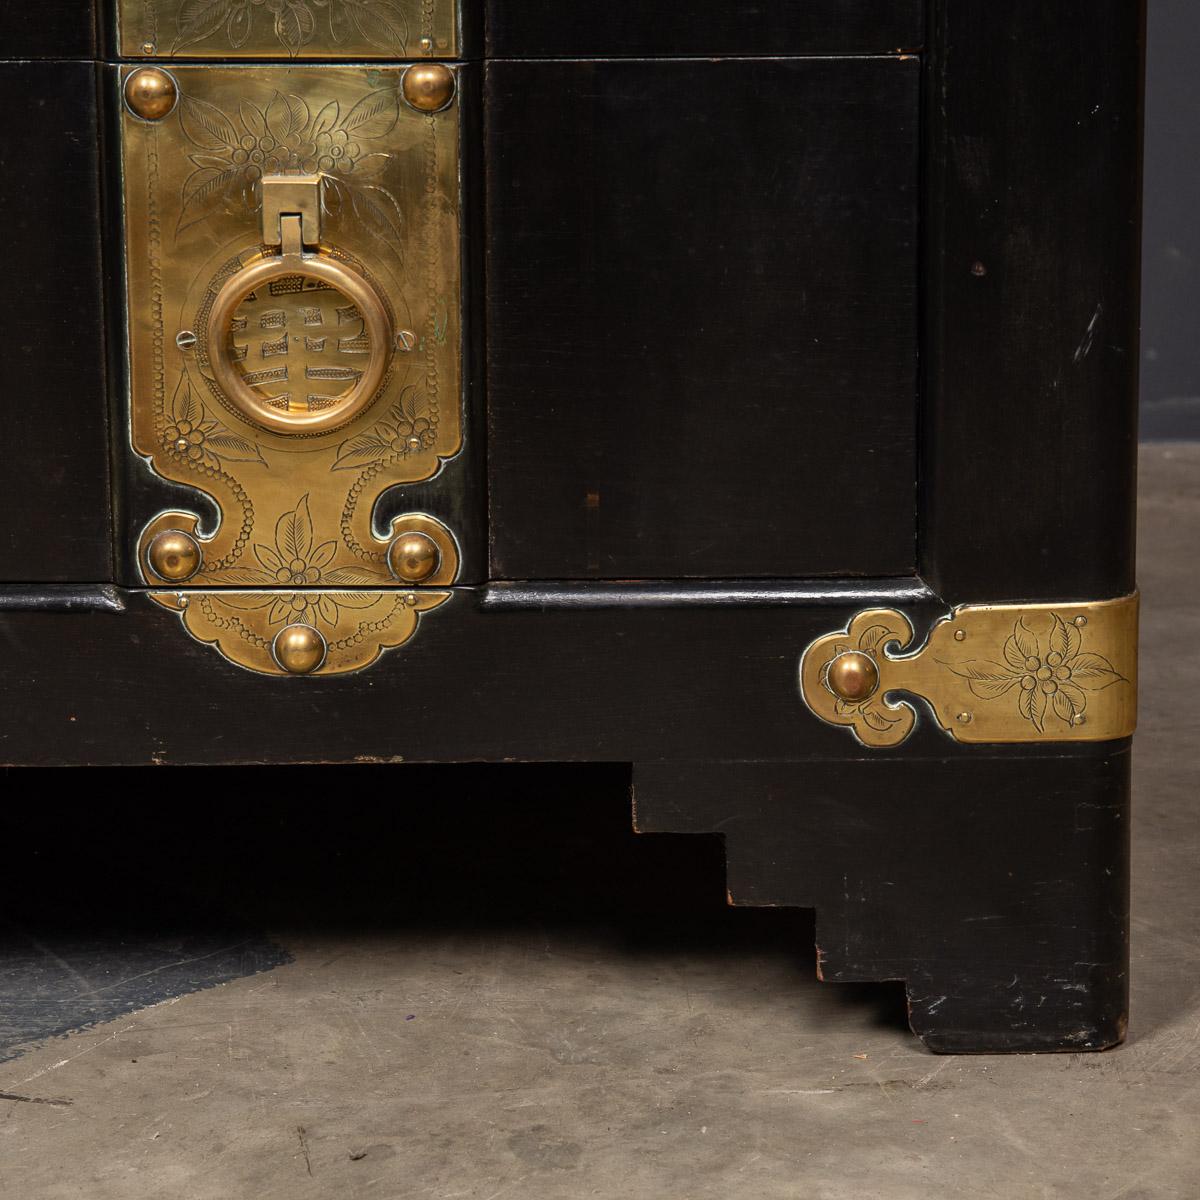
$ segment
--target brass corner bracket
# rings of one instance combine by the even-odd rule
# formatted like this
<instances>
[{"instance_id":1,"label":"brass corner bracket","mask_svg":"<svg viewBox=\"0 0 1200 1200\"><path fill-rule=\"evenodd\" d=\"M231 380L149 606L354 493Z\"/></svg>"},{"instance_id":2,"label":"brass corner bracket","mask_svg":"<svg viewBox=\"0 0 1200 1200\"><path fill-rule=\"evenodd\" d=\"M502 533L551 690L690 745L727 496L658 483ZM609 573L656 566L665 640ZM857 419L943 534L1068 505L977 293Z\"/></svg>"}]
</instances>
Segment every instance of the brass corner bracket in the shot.
<instances>
[{"instance_id":1,"label":"brass corner bracket","mask_svg":"<svg viewBox=\"0 0 1200 1200\"><path fill-rule=\"evenodd\" d=\"M902 744L916 726L917 710L897 692L925 700L940 727L959 743L1095 742L1128 737L1136 727L1138 594L1115 600L1069 604L966 605L935 623L922 647L906 652L916 636L910 620L896 609L872 609L858 613L844 630L817 638L805 651L800 666L801 695L811 711L826 723L850 727L858 741L871 748Z\"/></svg>"}]
</instances>

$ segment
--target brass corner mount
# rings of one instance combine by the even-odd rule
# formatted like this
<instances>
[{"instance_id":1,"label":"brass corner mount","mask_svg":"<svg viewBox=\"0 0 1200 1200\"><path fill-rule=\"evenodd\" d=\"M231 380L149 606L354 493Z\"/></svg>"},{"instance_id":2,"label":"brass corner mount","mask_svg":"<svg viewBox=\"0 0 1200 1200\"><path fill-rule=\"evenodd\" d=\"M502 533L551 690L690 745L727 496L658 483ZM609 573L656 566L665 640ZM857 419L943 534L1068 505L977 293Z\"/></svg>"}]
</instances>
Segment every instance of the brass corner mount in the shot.
<instances>
[{"instance_id":1,"label":"brass corner mount","mask_svg":"<svg viewBox=\"0 0 1200 1200\"><path fill-rule=\"evenodd\" d=\"M1138 594L1113 600L1081 603L966 605L935 623L922 647L912 650L915 633L909 618L895 609L870 609L856 614L845 629L816 639L805 651L800 666L801 695L810 710L826 723L849 727L861 744L871 747L893 747L905 741L916 725L917 709L898 692L925 700L942 730L961 743L1036 743L1108 741L1130 736L1136 727Z\"/></svg>"}]
</instances>

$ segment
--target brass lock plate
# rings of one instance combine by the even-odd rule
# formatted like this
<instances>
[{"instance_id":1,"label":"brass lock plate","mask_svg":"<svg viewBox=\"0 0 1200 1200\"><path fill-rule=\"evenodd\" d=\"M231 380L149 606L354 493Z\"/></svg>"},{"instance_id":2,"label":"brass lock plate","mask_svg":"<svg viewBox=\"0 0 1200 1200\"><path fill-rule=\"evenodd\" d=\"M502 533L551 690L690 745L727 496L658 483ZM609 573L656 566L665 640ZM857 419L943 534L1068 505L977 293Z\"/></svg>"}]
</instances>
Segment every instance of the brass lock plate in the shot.
<instances>
[{"instance_id":1,"label":"brass lock plate","mask_svg":"<svg viewBox=\"0 0 1200 1200\"><path fill-rule=\"evenodd\" d=\"M138 539L138 564L147 585L206 590L216 599L196 606L163 596L197 635L223 629L222 653L258 670L281 669L270 646L289 610L313 626L331 648L363 624L384 627L345 591L450 585L458 573L459 550L451 530L424 513L407 514L382 531L372 525L373 504L388 486L430 478L462 447L459 120L455 97L434 112L411 106L405 71L454 73L444 66L177 66L140 72L167 76L153 120L137 115L134 67L123 71L121 120L132 446L157 474L207 493L220 511L217 527L201 530L198 512L168 511L151 518ZM355 669L372 659L370 637L350 656L322 658L321 670ZM389 617L387 641L430 606L428 594ZM268 596L260 607L220 597L223 588ZM277 591L297 598L280 606Z\"/></svg>"},{"instance_id":2,"label":"brass lock plate","mask_svg":"<svg viewBox=\"0 0 1200 1200\"><path fill-rule=\"evenodd\" d=\"M119 0L116 6L118 43L122 57L200 57L235 58L402 59L428 56L451 58L459 56L458 0Z\"/></svg>"}]
</instances>

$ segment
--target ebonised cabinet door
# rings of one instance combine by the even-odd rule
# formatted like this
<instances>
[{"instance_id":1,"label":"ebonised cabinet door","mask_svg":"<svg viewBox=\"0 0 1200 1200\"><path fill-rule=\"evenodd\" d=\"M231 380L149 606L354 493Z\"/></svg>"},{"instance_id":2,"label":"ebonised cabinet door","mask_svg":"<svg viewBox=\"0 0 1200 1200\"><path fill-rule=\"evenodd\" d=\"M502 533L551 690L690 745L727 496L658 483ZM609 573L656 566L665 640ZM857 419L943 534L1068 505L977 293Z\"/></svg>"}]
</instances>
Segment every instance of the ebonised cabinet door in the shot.
<instances>
[{"instance_id":1,"label":"ebonised cabinet door","mask_svg":"<svg viewBox=\"0 0 1200 1200\"><path fill-rule=\"evenodd\" d=\"M506 579L871 576L911 575L915 562L919 62L913 58L851 58L489 61L485 79L487 190L488 471L492 576Z\"/></svg>"}]
</instances>

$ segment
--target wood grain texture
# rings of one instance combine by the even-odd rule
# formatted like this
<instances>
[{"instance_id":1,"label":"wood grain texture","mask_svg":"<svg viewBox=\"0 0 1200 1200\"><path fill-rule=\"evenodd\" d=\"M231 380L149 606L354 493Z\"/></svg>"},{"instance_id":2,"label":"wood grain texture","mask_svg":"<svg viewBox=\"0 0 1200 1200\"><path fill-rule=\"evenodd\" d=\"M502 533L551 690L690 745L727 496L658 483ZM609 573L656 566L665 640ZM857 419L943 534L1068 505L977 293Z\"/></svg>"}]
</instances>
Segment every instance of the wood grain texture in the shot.
<instances>
[{"instance_id":1,"label":"wood grain texture","mask_svg":"<svg viewBox=\"0 0 1200 1200\"><path fill-rule=\"evenodd\" d=\"M487 53L501 57L547 57L717 55L796 55L894 52L919 48L923 37L922 0L699 0L682 7L677 0L610 0L605 4L588 0L487 0Z\"/></svg>"},{"instance_id":2,"label":"wood grain texture","mask_svg":"<svg viewBox=\"0 0 1200 1200\"><path fill-rule=\"evenodd\" d=\"M950 601L1112 597L1132 591L1138 349L1142 6L1132 0L1107 0L1089 7L1086 21L1066 7L1025 0L999 5L983 0L941 0L937 7L929 80L927 408L922 473L922 574Z\"/></svg>"},{"instance_id":3,"label":"wood grain texture","mask_svg":"<svg viewBox=\"0 0 1200 1200\"><path fill-rule=\"evenodd\" d=\"M258 676L226 662L215 649L191 640L176 618L138 592L119 592L125 612L0 611L4 693L22 698L0 721L0 764L275 763L327 761L655 761L723 757L774 760L862 754L846 731L820 723L799 696L798 671L802 651L817 635L842 626L865 602L861 596L730 605L719 595L663 605L623 604L606 608L489 609L486 589L457 589L451 601L423 618L414 639L357 675L304 679ZM904 756L963 752L928 723L902 749ZM941 611L928 599L905 605L922 631Z\"/></svg>"},{"instance_id":4,"label":"wood grain texture","mask_svg":"<svg viewBox=\"0 0 1200 1200\"><path fill-rule=\"evenodd\" d=\"M34 4L18 0L0 4L0 60L90 58L97 54L97 8L95 0L56 0L52 3Z\"/></svg>"},{"instance_id":5,"label":"wood grain texture","mask_svg":"<svg viewBox=\"0 0 1200 1200\"><path fill-rule=\"evenodd\" d=\"M846 60L490 63L484 87L489 200L487 286L490 527L493 577L545 579L911 574L915 552L917 62L850 58Z\"/></svg>"},{"instance_id":6,"label":"wood grain texture","mask_svg":"<svg viewBox=\"0 0 1200 1200\"><path fill-rule=\"evenodd\" d=\"M104 581L112 579L107 416L101 265L98 128L95 66L89 62L33 62L0 64L0 108L7 114L0 149L0 227L5 231L8 285L4 291L3 318L8 340L0 369L0 390L4 398L3 470L0 474L0 581Z\"/></svg>"},{"instance_id":7,"label":"wood grain texture","mask_svg":"<svg viewBox=\"0 0 1200 1200\"><path fill-rule=\"evenodd\" d=\"M819 972L829 982L903 978L908 986L911 1026L930 1048L943 1053L1095 1050L1123 1041L1128 1003L1129 746L1115 743L1048 759L994 756L898 762L874 758L833 764L754 764L646 765L635 768L636 824L641 831L720 832L726 837L729 893L736 904L816 908Z\"/></svg>"}]
</instances>

